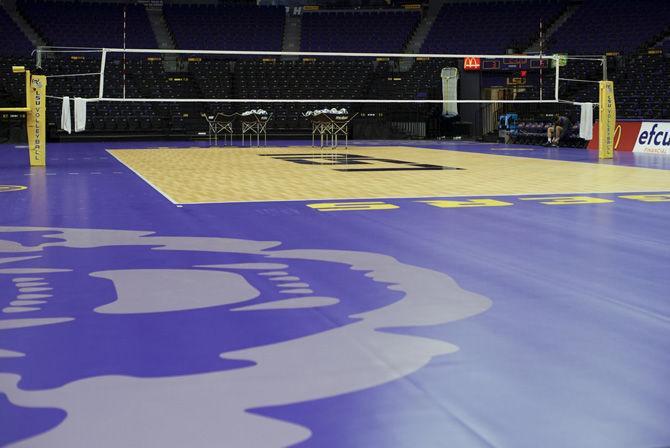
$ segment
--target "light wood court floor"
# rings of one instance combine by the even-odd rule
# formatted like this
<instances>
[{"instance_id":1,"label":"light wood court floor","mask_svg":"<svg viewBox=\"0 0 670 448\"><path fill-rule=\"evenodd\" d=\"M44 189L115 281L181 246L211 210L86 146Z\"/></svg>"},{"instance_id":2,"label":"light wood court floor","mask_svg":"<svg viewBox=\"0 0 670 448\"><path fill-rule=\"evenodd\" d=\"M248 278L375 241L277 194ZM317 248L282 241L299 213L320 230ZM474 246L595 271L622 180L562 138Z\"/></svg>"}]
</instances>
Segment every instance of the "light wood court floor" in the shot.
<instances>
[{"instance_id":1,"label":"light wood court floor","mask_svg":"<svg viewBox=\"0 0 670 448\"><path fill-rule=\"evenodd\" d=\"M338 149L336 154L315 148L294 146L290 147L244 148L179 148L121 149L108 151L176 204L263 201L375 198L584 193L637 192L670 191L670 171L596 163L575 162L395 146L361 146Z\"/></svg>"}]
</instances>

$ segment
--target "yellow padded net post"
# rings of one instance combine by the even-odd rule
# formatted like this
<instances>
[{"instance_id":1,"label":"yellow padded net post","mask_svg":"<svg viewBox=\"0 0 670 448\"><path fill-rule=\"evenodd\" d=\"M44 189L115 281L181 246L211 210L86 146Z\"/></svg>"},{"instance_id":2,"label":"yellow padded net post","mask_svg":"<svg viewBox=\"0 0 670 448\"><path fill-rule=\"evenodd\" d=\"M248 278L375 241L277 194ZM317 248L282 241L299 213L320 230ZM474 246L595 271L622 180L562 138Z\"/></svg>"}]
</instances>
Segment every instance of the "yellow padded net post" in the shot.
<instances>
[{"instance_id":1,"label":"yellow padded net post","mask_svg":"<svg viewBox=\"0 0 670 448\"><path fill-rule=\"evenodd\" d=\"M40 75L36 76L22 66L12 66L12 72L17 74L21 73L25 74L26 107L18 107L0 108L0 112L22 112L26 113L26 124L29 147L29 157L31 166L46 166L46 144L46 76Z\"/></svg>"},{"instance_id":2,"label":"yellow padded net post","mask_svg":"<svg viewBox=\"0 0 670 448\"><path fill-rule=\"evenodd\" d=\"M47 80L46 76L40 75L29 76L29 86L26 86L29 98L27 98L29 110L26 114L29 147L30 161L30 166L46 166L46 88Z\"/></svg>"},{"instance_id":3,"label":"yellow padded net post","mask_svg":"<svg viewBox=\"0 0 670 448\"><path fill-rule=\"evenodd\" d=\"M599 81L599 159L609 159L613 158L614 144L614 137L616 126L616 109L615 105L613 81Z\"/></svg>"}]
</instances>

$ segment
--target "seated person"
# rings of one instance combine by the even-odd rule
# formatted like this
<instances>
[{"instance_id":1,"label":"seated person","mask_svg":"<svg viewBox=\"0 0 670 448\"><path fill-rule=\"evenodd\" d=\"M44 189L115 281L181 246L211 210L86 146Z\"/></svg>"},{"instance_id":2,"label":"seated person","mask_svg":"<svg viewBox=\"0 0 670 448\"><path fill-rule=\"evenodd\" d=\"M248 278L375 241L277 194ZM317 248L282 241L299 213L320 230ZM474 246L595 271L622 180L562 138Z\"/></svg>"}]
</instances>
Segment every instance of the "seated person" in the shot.
<instances>
[{"instance_id":1,"label":"seated person","mask_svg":"<svg viewBox=\"0 0 670 448\"><path fill-rule=\"evenodd\" d=\"M571 130L572 124L568 117L564 116L557 115L554 122L554 125L548 128L547 133L548 140L545 146L558 147L561 140L567 138Z\"/></svg>"}]
</instances>

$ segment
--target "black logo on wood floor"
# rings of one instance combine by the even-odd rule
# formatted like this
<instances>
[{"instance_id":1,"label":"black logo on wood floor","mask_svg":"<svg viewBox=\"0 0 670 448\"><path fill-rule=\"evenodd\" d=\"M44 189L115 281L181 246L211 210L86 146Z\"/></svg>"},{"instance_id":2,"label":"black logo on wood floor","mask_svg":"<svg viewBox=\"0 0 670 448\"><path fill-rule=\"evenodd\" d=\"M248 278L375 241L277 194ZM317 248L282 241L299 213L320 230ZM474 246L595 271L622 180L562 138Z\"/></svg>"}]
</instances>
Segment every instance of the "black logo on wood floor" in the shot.
<instances>
[{"instance_id":1,"label":"black logo on wood floor","mask_svg":"<svg viewBox=\"0 0 670 448\"><path fill-rule=\"evenodd\" d=\"M351 172L368 172L391 171L416 171L427 170L431 171L444 170L464 170L461 168L412 162L393 159L373 157L353 154L274 154L258 154L261 156L271 157L277 159L305 165L309 165L332 166L334 171Z\"/></svg>"}]
</instances>

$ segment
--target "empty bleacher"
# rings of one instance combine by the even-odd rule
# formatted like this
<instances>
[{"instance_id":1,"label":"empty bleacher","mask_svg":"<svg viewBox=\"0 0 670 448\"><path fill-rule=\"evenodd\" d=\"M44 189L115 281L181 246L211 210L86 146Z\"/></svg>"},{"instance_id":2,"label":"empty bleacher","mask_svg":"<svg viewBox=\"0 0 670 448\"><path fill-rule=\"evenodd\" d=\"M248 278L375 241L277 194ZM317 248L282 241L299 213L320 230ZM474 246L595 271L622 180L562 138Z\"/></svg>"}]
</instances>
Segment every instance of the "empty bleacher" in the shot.
<instances>
[{"instance_id":1,"label":"empty bleacher","mask_svg":"<svg viewBox=\"0 0 670 448\"><path fill-rule=\"evenodd\" d=\"M542 19L545 27L555 20L567 6L564 1L535 1L499 2L480 3L445 3L438 15L422 47L422 53L494 54L503 54L509 49L521 51L529 47L539 34L539 24Z\"/></svg>"},{"instance_id":2,"label":"empty bleacher","mask_svg":"<svg viewBox=\"0 0 670 448\"><path fill-rule=\"evenodd\" d=\"M236 5L231 6L215 5L181 5L164 5L163 11L178 49L253 50L277 51L281 50L284 21L284 9L280 7L263 7Z\"/></svg>"},{"instance_id":3,"label":"empty bleacher","mask_svg":"<svg viewBox=\"0 0 670 448\"><path fill-rule=\"evenodd\" d=\"M670 2L654 0L585 0L568 21L558 28L549 40L550 51L574 54L603 54L607 52L630 53L646 45L651 45L661 36L670 30Z\"/></svg>"},{"instance_id":4,"label":"empty bleacher","mask_svg":"<svg viewBox=\"0 0 670 448\"><path fill-rule=\"evenodd\" d=\"M306 51L355 52L370 52L397 53L402 51L420 20L420 13L412 11L394 10L389 11L381 10L379 11L346 11L324 12L307 12L303 14L301 34L301 50Z\"/></svg>"},{"instance_id":5,"label":"empty bleacher","mask_svg":"<svg viewBox=\"0 0 670 448\"><path fill-rule=\"evenodd\" d=\"M670 58L659 55L646 55L642 54L632 56L622 61L622 66L613 77L617 104L617 112L620 116L628 118L659 119L670 119Z\"/></svg>"},{"instance_id":6,"label":"empty bleacher","mask_svg":"<svg viewBox=\"0 0 670 448\"><path fill-rule=\"evenodd\" d=\"M85 3L49 2L29 0L19 0L17 4L19 11L29 24L43 37L47 44L54 46L103 47L122 48L124 43L123 17L125 5L108 3ZM127 14L126 47L131 48L156 48L157 46L144 6L129 4L125 6Z\"/></svg>"},{"instance_id":7,"label":"empty bleacher","mask_svg":"<svg viewBox=\"0 0 670 448\"><path fill-rule=\"evenodd\" d=\"M30 54L33 48L33 45L2 7L0 7L0 30L3 30L0 33L0 55L11 56L24 56Z\"/></svg>"},{"instance_id":8,"label":"empty bleacher","mask_svg":"<svg viewBox=\"0 0 670 448\"><path fill-rule=\"evenodd\" d=\"M278 98L319 99L362 98L369 87L373 66L369 60L349 60L345 61L325 60L265 61L257 60L239 61L235 66L234 86L235 96L242 98ZM238 105L240 109L262 107L275 113L273 127L284 130L306 128L309 124L302 116L303 112L314 108L333 107L329 104L315 103L257 104L250 103ZM338 104L337 107L356 108L349 104Z\"/></svg>"}]
</instances>

